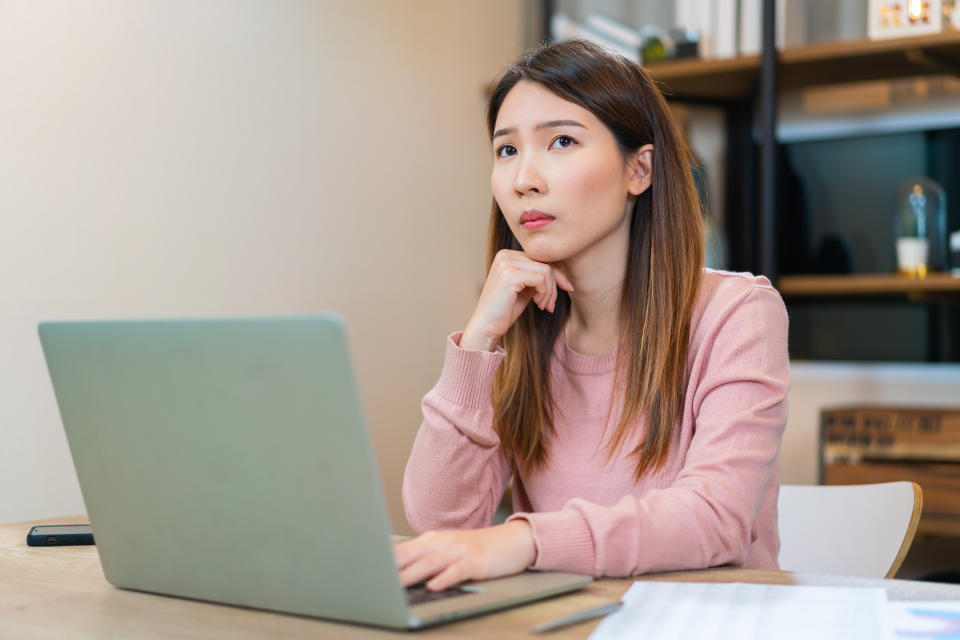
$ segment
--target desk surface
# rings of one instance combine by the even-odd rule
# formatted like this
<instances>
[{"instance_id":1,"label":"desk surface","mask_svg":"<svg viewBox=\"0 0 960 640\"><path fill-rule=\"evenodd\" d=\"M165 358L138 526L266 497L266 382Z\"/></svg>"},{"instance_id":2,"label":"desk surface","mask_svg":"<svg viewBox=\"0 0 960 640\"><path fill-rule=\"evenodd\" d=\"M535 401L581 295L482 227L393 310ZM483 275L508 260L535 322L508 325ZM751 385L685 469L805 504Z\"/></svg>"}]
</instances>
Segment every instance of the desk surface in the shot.
<instances>
[{"instance_id":1,"label":"desk surface","mask_svg":"<svg viewBox=\"0 0 960 640\"><path fill-rule=\"evenodd\" d=\"M586 638L600 621L593 620L540 636L530 632L534 624L617 600L635 579L604 579L579 592L488 615L413 633L397 633L359 626L123 590L114 587L105 580L95 547L27 547L25 540L29 526L36 523L0 525L0 637L139 638L173 637L182 638L252 638L275 637L298 638L433 638L500 639L536 637L555 639ZM873 580L822 575L726 568L659 574L636 579L696 582L737 582L839 586L884 586L892 600L960 600L960 585L893 580ZM50 519L47 524L86 521L82 517Z\"/></svg>"}]
</instances>

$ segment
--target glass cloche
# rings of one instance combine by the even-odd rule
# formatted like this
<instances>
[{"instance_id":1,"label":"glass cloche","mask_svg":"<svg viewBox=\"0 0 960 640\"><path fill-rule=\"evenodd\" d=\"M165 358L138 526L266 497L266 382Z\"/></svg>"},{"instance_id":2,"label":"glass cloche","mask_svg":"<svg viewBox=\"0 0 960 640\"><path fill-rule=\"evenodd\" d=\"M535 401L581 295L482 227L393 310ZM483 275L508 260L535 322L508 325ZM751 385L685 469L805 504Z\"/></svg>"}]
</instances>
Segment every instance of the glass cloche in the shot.
<instances>
[{"instance_id":1,"label":"glass cloche","mask_svg":"<svg viewBox=\"0 0 960 640\"><path fill-rule=\"evenodd\" d=\"M923 277L930 271L944 270L946 263L946 204L944 190L939 184L927 177L912 177L901 183L896 192L895 199L895 241L898 272L917 277Z\"/></svg>"}]
</instances>

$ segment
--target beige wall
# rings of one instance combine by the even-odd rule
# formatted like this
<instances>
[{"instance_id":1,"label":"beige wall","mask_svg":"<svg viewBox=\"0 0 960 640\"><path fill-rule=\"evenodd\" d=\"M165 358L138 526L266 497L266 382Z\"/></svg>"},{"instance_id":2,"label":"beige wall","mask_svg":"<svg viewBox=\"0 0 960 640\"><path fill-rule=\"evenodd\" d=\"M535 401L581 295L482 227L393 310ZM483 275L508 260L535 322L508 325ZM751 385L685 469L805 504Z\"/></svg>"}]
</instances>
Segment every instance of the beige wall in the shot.
<instances>
[{"instance_id":1,"label":"beige wall","mask_svg":"<svg viewBox=\"0 0 960 640\"><path fill-rule=\"evenodd\" d=\"M402 469L420 418L419 400L439 374L445 335L465 323L483 275L484 238L489 204L489 153L482 124L483 86L523 47L528 8L517 0L450 1L189 0L0 0L0 367L0 523L82 511L82 505L36 335L37 320L58 318L297 312L333 308L346 317L357 372L395 525L406 528L398 493Z\"/></svg>"}]
</instances>

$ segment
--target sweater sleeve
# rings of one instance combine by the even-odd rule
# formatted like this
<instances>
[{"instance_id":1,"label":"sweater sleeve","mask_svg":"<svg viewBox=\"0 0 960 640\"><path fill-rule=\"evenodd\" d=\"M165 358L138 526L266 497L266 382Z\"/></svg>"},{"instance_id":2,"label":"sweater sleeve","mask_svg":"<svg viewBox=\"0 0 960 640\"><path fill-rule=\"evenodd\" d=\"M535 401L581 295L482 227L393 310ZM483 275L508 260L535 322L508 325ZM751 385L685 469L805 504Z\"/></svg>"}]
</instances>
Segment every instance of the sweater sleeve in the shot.
<instances>
[{"instance_id":1,"label":"sweater sleeve","mask_svg":"<svg viewBox=\"0 0 960 640\"><path fill-rule=\"evenodd\" d=\"M758 538L758 513L772 483L777 481L779 448L787 416L786 394L789 386L789 361L787 349L787 314L780 296L771 287L754 287L724 314L704 343L705 357L699 382L687 392L685 411L693 412L694 430L681 470L669 487L623 497L612 505L604 506L573 498L558 512L514 514L511 519L525 519L532 526L537 550L534 568L564 570L595 575L616 576L744 563L753 541Z\"/></svg>"},{"instance_id":2,"label":"sweater sleeve","mask_svg":"<svg viewBox=\"0 0 960 640\"><path fill-rule=\"evenodd\" d=\"M500 346L493 353L460 349L458 345L461 334L456 332L448 338L444 366L438 383L422 400L423 421L416 437L404 474L402 493L407 520L416 532L439 529L490 527L510 474L510 469L500 449L500 440L493 428L493 412L491 393L494 376L506 354Z\"/></svg>"}]
</instances>

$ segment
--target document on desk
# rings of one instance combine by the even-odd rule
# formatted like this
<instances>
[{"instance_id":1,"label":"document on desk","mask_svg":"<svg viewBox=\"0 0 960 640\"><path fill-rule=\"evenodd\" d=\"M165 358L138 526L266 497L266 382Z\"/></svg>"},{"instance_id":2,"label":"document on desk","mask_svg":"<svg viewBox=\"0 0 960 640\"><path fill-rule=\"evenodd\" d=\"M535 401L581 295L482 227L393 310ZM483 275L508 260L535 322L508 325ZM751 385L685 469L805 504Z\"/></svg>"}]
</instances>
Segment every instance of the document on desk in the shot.
<instances>
[{"instance_id":1,"label":"document on desk","mask_svg":"<svg viewBox=\"0 0 960 640\"><path fill-rule=\"evenodd\" d=\"M590 636L590 640L617 640L631 638L682 638L686 640L807 640L814 638L821 640L893 640L892 631L887 619L887 594L882 588L854 588L728 583L689 583L638 581L633 584L622 599L623 605L618 611L606 617Z\"/></svg>"}]
</instances>

